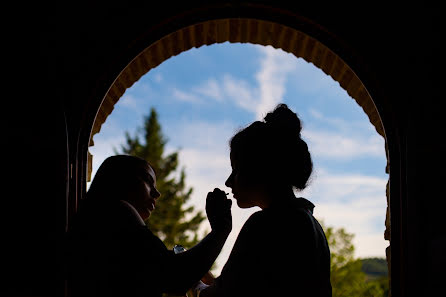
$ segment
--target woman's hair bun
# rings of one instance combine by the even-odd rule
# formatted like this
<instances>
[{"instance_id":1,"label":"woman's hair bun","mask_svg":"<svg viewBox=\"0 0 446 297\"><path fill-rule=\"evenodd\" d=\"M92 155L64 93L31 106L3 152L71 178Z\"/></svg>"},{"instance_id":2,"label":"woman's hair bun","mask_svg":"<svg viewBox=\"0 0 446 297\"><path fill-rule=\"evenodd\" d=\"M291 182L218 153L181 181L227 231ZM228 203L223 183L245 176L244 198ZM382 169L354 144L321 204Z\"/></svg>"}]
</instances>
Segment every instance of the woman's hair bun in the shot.
<instances>
[{"instance_id":1,"label":"woman's hair bun","mask_svg":"<svg viewBox=\"0 0 446 297\"><path fill-rule=\"evenodd\" d=\"M289 109L287 105L282 103L282 104L277 105L275 109L267 114L264 118L265 123L275 130L278 129L281 131L287 131L298 134L300 137L301 128L302 130L301 122L296 113Z\"/></svg>"},{"instance_id":2,"label":"woman's hair bun","mask_svg":"<svg viewBox=\"0 0 446 297\"><path fill-rule=\"evenodd\" d=\"M296 113L289 109L286 104L278 104L275 109L270 112L264 117L264 121L256 121L233 136L230 142L231 154L231 158L237 158L239 164L243 163L244 168L251 168L249 176L263 183L264 174L265 170L269 172L274 172L273 177L268 176L268 183L280 186L282 185L291 186L298 190L302 190L306 187L313 168L311 156L306 143L301 137L301 122Z\"/></svg>"}]
</instances>

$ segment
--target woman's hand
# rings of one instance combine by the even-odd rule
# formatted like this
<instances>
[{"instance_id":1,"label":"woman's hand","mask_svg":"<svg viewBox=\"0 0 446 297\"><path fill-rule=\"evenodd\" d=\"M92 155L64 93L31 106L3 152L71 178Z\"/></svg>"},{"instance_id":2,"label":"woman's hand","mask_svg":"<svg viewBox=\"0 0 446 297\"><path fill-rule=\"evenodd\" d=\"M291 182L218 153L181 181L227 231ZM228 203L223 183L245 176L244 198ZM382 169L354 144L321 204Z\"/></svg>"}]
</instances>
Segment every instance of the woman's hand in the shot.
<instances>
[{"instance_id":1,"label":"woman's hand","mask_svg":"<svg viewBox=\"0 0 446 297\"><path fill-rule=\"evenodd\" d=\"M209 192L206 199L206 211L209 222L213 231L224 232L230 233L232 229L232 218L231 209L232 201L226 197L226 193L216 187L213 192Z\"/></svg>"}]
</instances>

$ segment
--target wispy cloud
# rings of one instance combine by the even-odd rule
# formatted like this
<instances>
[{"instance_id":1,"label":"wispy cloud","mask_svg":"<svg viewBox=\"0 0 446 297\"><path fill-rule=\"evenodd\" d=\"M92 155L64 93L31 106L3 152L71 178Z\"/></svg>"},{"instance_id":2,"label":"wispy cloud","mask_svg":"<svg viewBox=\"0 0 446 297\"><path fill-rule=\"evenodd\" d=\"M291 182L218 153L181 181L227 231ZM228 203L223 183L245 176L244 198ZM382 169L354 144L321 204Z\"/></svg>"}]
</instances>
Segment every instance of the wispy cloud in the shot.
<instances>
[{"instance_id":1,"label":"wispy cloud","mask_svg":"<svg viewBox=\"0 0 446 297\"><path fill-rule=\"evenodd\" d=\"M357 200L361 197L374 197L379 196L385 197L385 192L387 180L386 176L383 177L349 173L340 174L331 172L323 168L316 168L311 179L310 186L305 190L305 194L307 194L317 198L321 202L337 201L340 203L350 203ZM385 203L385 198L384 200L379 203Z\"/></svg>"},{"instance_id":2,"label":"wispy cloud","mask_svg":"<svg viewBox=\"0 0 446 297\"><path fill-rule=\"evenodd\" d=\"M320 203L316 203L315 212L315 216L320 219L328 226L333 226L336 228L345 228L346 231L354 234L355 257L383 257L385 254L385 248L389 245L388 241L384 240L384 235L385 225L384 225L386 206L385 199L385 195L378 196L362 197L359 194L357 198L349 203L340 203L336 201Z\"/></svg>"},{"instance_id":3,"label":"wispy cloud","mask_svg":"<svg viewBox=\"0 0 446 297\"><path fill-rule=\"evenodd\" d=\"M311 117L311 123L325 124L323 125L334 132L334 130L349 134L358 134L358 133L362 134L365 132L376 135L376 131L372 125L368 120L364 113L364 119L352 121L351 119L346 119L341 117L327 116L322 112L314 108L309 108L308 112Z\"/></svg>"},{"instance_id":4,"label":"wispy cloud","mask_svg":"<svg viewBox=\"0 0 446 297\"><path fill-rule=\"evenodd\" d=\"M119 105L125 108L128 108L134 110L138 108L139 106L139 100L134 96L130 94L124 94L119 100Z\"/></svg>"},{"instance_id":5,"label":"wispy cloud","mask_svg":"<svg viewBox=\"0 0 446 297\"><path fill-rule=\"evenodd\" d=\"M246 80L237 79L227 73L223 78L223 89L225 90L225 94L228 99L233 102L240 107L246 110L251 112L255 112L257 103L256 99L258 96L258 90L254 87L252 87Z\"/></svg>"},{"instance_id":6,"label":"wispy cloud","mask_svg":"<svg viewBox=\"0 0 446 297\"><path fill-rule=\"evenodd\" d=\"M186 91L177 89L173 89L173 94L177 99L193 103L201 102L199 98L205 97L220 101L232 102L243 109L253 113L257 119L261 119L264 115L275 107L278 103L282 101L286 90L286 83L288 75L295 70L298 60L293 56L281 50L277 50L269 46L265 47L258 47L259 57L259 69L254 75L256 84L251 83L244 79L228 74L224 74L219 80L213 78L206 80L203 84L193 87Z\"/></svg>"},{"instance_id":7,"label":"wispy cloud","mask_svg":"<svg viewBox=\"0 0 446 297\"><path fill-rule=\"evenodd\" d=\"M344 98L348 96L346 91L342 88L340 86L339 82L335 81L332 77L326 74L312 63L310 63L301 58L296 59L293 55L292 57L297 61L298 61L296 71L291 72L291 77L288 79L292 79L293 86L301 92L299 93L309 96L313 96L319 94L330 94L330 97L334 96L338 96Z\"/></svg>"},{"instance_id":8,"label":"wispy cloud","mask_svg":"<svg viewBox=\"0 0 446 297\"><path fill-rule=\"evenodd\" d=\"M314 156L323 158L340 159L352 159L360 157L374 157L385 158L385 148L384 139L374 131L372 129L372 125L366 121L358 121L354 122L335 117L328 117L318 110L312 109L309 112L312 118L307 127L302 130L302 136L307 141L311 151Z\"/></svg>"},{"instance_id":9,"label":"wispy cloud","mask_svg":"<svg viewBox=\"0 0 446 297\"><path fill-rule=\"evenodd\" d=\"M198 86L194 88L193 92L194 92L203 96L207 98L213 99L217 101L221 101L223 98L223 90L222 90L220 85L217 81L217 80L213 78L210 78L203 83L203 84Z\"/></svg>"},{"instance_id":10,"label":"wispy cloud","mask_svg":"<svg viewBox=\"0 0 446 297\"><path fill-rule=\"evenodd\" d=\"M315 203L315 216L319 219L323 220L327 226L344 227L347 232L356 234L354 241L356 248L356 256L360 257L373 256L383 256L385 247L389 244L384 240L383 235L385 228L384 224L386 208L386 196L385 192L387 180L385 177L380 177L357 174L333 174L324 169L318 169L315 174L309 188L299 194L311 200ZM371 241L372 237L375 241Z\"/></svg>"},{"instance_id":11,"label":"wispy cloud","mask_svg":"<svg viewBox=\"0 0 446 297\"><path fill-rule=\"evenodd\" d=\"M303 137L307 140L309 147L311 147L311 152L315 155L325 158L336 158L351 159L359 157L368 156L382 157L385 156L383 139L376 135L352 137L347 135L329 131L306 130L302 132Z\"/></svg>"},{"instance_id":12,"label":"wispy cloud","mask_svg":"<svg viewBox=\"0 0 446 297\"><path fill-rule=\"evenodd\" d=\"M179 150L180 165L186 169L187 173L187 182L195 188L192 200L198 203L205 197L207 192L215 187L225 187L224 183L231 170L229 156L229 148L228 141L234 131L234 125L229 122L212 122L184 120L168 127L168 131L175 131L177 136L174 142L169 142L165 153Z\"/></svg>"},{"instance_id":13,"label":"wispy cloud","mask_svg":"<svg viewBox=\"0 0 446 297\"><path fill-rule=\"evenodd\" d=\"M297 61L296 57L286 53L284 51L275 49L270 46L265 47L260 47L260 51L263 55L259 72L256 73L256 78L258 82L260 99L256 107L256 118L261 119L280 102L283 101L283 97L285 93L285 86L287 77L291 71L296 70Z\"/></svg>"},{"instance_id":14,"label":"wispy cloud","mask_svg":"<svg viewBox=\"0 0 446 297\"><path fill-rule=\"evenodd\" d=\"M236 78L226 74L223 80L224 85L224 89L229 100L236 103L240 107L255 114L255 119L260 120L280 102L282 102L286 89L286 83L288 75L296 69L297 61L295 57L280 50L276 50L270 46L258 48L260 54L259 61L260 67L254 75L257 83L256 85L249 84L247 81Z\"/></svg>"},{"instance_id":15,"label":"wispy cloud","mask_svg":"<svg viewBox=\"0 0 446 297\"><path fill-rule=\"evenodd\" d=\"M200 103L202 102L201 98L194 94L189 92L185 92L176 88L173 88L172 90L172 94L173 98L178 100L181 101L191 103Z\"/></svg>"},{"instance_id":16,"label":"wispy cloud","mask_svg":"<svg viewBox=\"0 0 446 297\"><path fill-rule=\"evenodd\" d=\"M167 136L168 135L175 135L174 142L170 142L168 145L187 148L196 148L205 149L210 151L227 152L229 148L228 142L237 128L236 124L229 121L213 122L201 120L192 120L188 117L187 117L165 126Z\"/></svg>"}]
</instances>

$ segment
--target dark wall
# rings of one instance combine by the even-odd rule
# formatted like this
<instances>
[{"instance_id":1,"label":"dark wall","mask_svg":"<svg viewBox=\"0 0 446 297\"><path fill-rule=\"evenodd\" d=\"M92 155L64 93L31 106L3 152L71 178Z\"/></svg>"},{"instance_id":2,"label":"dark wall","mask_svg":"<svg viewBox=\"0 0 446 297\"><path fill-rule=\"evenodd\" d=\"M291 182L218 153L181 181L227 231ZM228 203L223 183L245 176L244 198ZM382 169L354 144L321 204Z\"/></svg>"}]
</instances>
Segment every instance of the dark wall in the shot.
<instances>
[{"instance_id":1,"label":"dark wall","mask_svg":"<svg viewBox=\"0 0 446 297\"><path fill-rule=\"evenodd\" d=\"M11 49L9 63L15 71L10 73L12 95L6 102L14 104L6 110L9 151L8 186L18 190L8 195L6 223L6 264L3 268L7 274L6 290L10 295L59 296L64 295L63 268L63 237L69 214L74 211L76 201L85 189L85 160L91 126L103 96L121 70L144 48L164 35L191 23L219 17L254 17L278 22L296 27L318 39L344 59L363 81L376 103L384 124L389 145L391 168L392 252L392 287L394 296L424 296L437 285L444 274L440 268L444 267L445 227L442 208L436 206L446 197L443 186L445 144L443 140L442 99L439 76L440 47L438 41L442 38L437 9L420 6L361 5L357 7L321 4L293 4L289 1L185 1L177 5L160 3L141 5L77 5L20 7L10 12L17 16L8 28L7 48Z\"/></svg>"}]
</instances>

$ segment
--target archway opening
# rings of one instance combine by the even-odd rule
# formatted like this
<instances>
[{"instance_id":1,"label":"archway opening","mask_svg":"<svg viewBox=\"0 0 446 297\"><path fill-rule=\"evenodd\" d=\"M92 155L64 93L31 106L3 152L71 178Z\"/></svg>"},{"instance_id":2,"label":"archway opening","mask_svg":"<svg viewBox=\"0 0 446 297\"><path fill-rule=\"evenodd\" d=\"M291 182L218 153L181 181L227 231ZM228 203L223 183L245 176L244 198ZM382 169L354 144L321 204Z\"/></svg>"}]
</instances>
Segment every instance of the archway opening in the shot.
<instances>
[{"instance_id":1,"label":"archway opening","mask_svg":"<svg viewBox=\"0 0 446 297\"><path fill-rule=\"evenodd\" d=\"M93 136L99 132L103 123L111 113L115 105L125 92L146 73L171 57L195 47L217 43L222 43L228 41L232 43L249 43L273 46L313 64L335 80L358 104L364 111L377 133L385 138L383 127L376 108L365 87L349 66L337 55L318 41L298 30L275 23L249 19L226 19L205 22L184 28L166 36L148 47L135 58L122 72L111 87L100 107L95 121L90 139L90 146L94 145ZM386 240L390 239L389 211L387 206L386 219ZM89 157L89 177L92 171L92 156ZM390 167L387 165L387 174Z\"/></svg>"}]
</instances>

